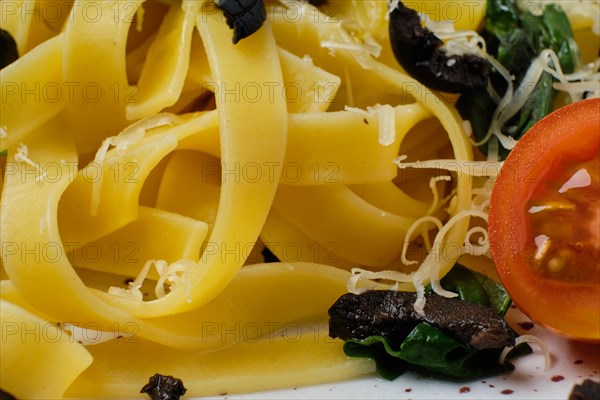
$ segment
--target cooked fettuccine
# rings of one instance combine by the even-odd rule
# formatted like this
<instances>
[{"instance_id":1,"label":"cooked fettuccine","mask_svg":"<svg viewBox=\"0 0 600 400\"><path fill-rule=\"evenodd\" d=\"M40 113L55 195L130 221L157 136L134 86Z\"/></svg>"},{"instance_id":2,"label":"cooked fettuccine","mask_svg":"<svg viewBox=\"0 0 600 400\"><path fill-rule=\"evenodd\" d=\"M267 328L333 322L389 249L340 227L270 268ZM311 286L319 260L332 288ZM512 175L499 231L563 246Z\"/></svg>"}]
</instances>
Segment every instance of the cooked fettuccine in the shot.
<instances>
[{"instance_id":1,"label":"cooked fettuccine","mask_svg":"<svg viewBox=\"0 0 600 400\"><path fill-rule=\"evenodd\" d=\"M182 377L191 396L259 390L346 379L374 371L372 361L344 357L341 342L328 338L325 323L328 306L349 289L390 286L420 292L427 283L443 294L438 282L462 254L485 254L487 249L466 242L470 216L485 218L486 188L471 191L480 167L473 159L467 132L450 99L433 92L402 72L393 60L386 32L387 1L335 1L320 9L301 1L268 2L266 22L260 30L234 45L223 14L212 1L99 0L63 1L2 1L2 27L14 36L21 58L2 70L1 148L4 152L1 207L2 273L2 347L0 387L20 398L101 397L133 397L154 372ZM282 262L264 263L265 248ZM475 29L478 22L464 20L464 28Z\"/></svg>"}]
</instances>

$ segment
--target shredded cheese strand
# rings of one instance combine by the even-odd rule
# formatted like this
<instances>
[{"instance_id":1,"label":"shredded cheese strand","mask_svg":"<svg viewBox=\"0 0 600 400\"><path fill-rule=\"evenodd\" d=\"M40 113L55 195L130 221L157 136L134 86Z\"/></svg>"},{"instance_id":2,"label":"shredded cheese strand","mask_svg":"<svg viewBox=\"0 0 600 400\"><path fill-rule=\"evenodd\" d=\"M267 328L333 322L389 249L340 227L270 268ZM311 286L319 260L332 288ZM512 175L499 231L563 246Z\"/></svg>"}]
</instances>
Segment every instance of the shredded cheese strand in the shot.
<instances>
[{"instance_id":1,"label":"shredded cheese strand","mask_svg":"<svg viewBox=\"0 0 600 400\"><path fill-rule=\"evenodd\" d=\"M515 339L515 345L505 347L500 355L499 360L499 364L504 364L507 356L513 348L523 343L536 344L543 351L544 359L544 371L548 370L551 364L550 353L548 348L544 341L538 337L533 335L521 335Z\"/></svg>"},{"instance_id":2,"label":"shredded cheese strand","mask_svg":"<svg viewBox=\"0 0 600 400\"><path fill-rule=\"evenodd\" d=\"M394 161L400 169L411 168L417 168L421 169L425 168L434 169L441 169L459 173L464 173L470 176L483 177L497 177L503 162L485 161L468 161L449 159L443 159L422 161L410 162L403 162L408 156L402 155L395 159Z\"/></svg>"}]
</instances>

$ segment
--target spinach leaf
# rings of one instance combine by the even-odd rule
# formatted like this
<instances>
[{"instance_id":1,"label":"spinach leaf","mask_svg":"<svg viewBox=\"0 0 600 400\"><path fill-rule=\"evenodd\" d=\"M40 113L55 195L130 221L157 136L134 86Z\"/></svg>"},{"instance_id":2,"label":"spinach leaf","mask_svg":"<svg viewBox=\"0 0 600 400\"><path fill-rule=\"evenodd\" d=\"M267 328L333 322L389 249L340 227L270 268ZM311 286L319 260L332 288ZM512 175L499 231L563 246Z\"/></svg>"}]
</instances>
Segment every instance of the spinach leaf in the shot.
<instances>
[{"instance_id":1,"label":"spinach leaf","mask_svg":"<svg viewBox=\"0 0 600 400\"><path fill-rule=\"evenodd\" d=\"M457 293L460 299L488 306L494 309L499 315L504 316L510 306L512 300L502 285L488 278L484 275L470 270L461 264L457 262L452 269L448 272L440 282L443 288ZM427 290L431 290L429 286Z\"/></svg>"},{"instance_id":2,"label":"spinach leaf","mask_svg":"<svg viewBox=\"0 0 600 400\"><path fill-rule=\"evenodd\" d=\"M494 309L500 316L505 316L512 303L512 300L505 288L499 283L481 274L471 271L482 286L488 296L490 307Z\"/></svg>"},{"instance_id":3,"label":"spinach leaf","mask_svg":"<svg viewBox=\"0 0 600 400\"><path fill-rule=\"evenodd\" d=\"M380 336L371 336L366 339L361 341L355 340L349 340L344 343L343 350L346 355L352 357L370 358L376 363L376 370L379 375L385 379L389 380L393 380L411 368L411 366L400 358L392 354L396 353L392 348L390 343L384 338Z\"/></svg>"},{"instance_id":4,"label":"spinach leaf","mask_svg":"<svg viewBox=\"0 0 600 400\"><path fill-rule=\"evenodd\" d=\"M344 351L346 355L356 357L365 357L375 359L377 372L385 379L391 380L402 374L409 368L416 370L423 374L442 379L459 380L479 378L513 370L514 366L508 362L502 365L497 362L502 349L496 349L478 350L456 339L425 323L420 323L415 327L398 348L394 349L388 340L381 336L372 336L362 341L350 340L344 344ZM521 352L527 353L532 351L528 345L516 347L507 358L511 358Z\"/></svg>"},{"instance_id":5,"label":"spinach leaf","mask_svg":"<svg viewBox=\"0 0 600 400\"><path fill-rule=\"evenodd\" d=\"M487 31L499 38L505 37L511 34L519 24L519 11L515 2L511 0L488 0L486 6L485 26Z\"/></svg>"},{"instance_id":6,"label":"spinach leaf","mask_svg":"<svg viewBox=\"0 0 600 400\"><path fill-rule=\"evenodd\" d=\"M573 39L573 33L566 15L561 8L553 4L546 6L541 16L534 15L528 11L518 9L515 0L487 0L486 23L485 30L482 34L486 39L488 51L516 78L513 83L516 88L520 84L532 61L536 57L545 49L552 49L557 55L562 70L566 73L574 72L580 58L578 50ZM555 92L552 86L553 79L550 74L544 73L519 113L502 128L503 133L512 137L518 139L539 120L551 112ZM479 140L483 139L488 131L496 105L485 89L463 94L456 105L462 117L470 121L474 135ZM491 68L490 81L496 92L502 95L507 88L497 72ZM500 159L505 159L510 151L500 147L499 153ZM487 144L479 147L485 155L488 151Z\"/></svg>"},{"instance_id":7,"label":"spinach leaf","mask_svg":"<svg viewBox=\"0 0 600 400\"><path fill-rule=\"evenodd\" d=\"M551 4L546 7L542 16L543 25L546 31L549 42L548 48L552 48L557 54L563 72L568 73L573 72L580 57L578 49L575 43L572 29L565 13L560 8L553 4ZM544 50L539 48L539 51Z\"/></svg>"},{"instance_id":8,"label":"spinach leaf","mask_svg":"<svg viewBox=\"0 0 600 400\"><path fill-rule=\"evenodd\" d=\"M552 86L553 80L552 76L548 73L544 72L537 83L535 88L518 115L517 129L519 138L537 122L552 111L552 102L554 95L554 90Z\"/></svg>"}]
</instances>

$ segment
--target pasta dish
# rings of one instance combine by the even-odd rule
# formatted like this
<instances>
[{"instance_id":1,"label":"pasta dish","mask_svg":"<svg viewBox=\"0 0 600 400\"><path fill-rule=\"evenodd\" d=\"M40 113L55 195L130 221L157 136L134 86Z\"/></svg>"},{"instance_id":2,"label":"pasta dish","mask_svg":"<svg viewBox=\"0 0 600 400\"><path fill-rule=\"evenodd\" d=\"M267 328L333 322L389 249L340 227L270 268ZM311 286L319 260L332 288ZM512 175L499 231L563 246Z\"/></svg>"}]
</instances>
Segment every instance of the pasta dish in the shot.
<instances>
[{"instance_id":1,"label":"pasta dish","mask_svg":"<svg viewBox=\"0 0 600 400\"><path fill-rule=\"evenodd\" d=\"M457 296L440 282L458 263L497 282L499 278L491 258L490 204L495 182L517 140L506 126L534 93L533 87L546 76L558 94L551 108L598 98L598 27L598 3L582 4L584 12L565 6L582 60L573 71L563 71L551 49L536 55L519 85L478 33L485 22L486 1L403 2L420 12L422 24L443 41L445 71L472 53L502 82L504 92L496 91L484 80L496 108L488 131L477 137L475 120L464 113L461 94L434 87L398 63L398 53L388 31L399 1L241 1L247 8L236 14L226 8L228 1L196 0L0 0L1 28L13 38L19 58L2 68L0 118L1 158L1 301L2 329L0 387L18 398L136 397L150 376L159 373L182 379L189 397L237 393L339 381L374 373L376 366L371 359L345 356L343 340L329 338L327 309L342 295L375 289L416 292L415 313L424 313L428 291L443 297ZM570 255L567 248L565 257L543 262L553 268ZM592 171L590 180L597 190L598 178Z\"/></svg>"}]
</instances>

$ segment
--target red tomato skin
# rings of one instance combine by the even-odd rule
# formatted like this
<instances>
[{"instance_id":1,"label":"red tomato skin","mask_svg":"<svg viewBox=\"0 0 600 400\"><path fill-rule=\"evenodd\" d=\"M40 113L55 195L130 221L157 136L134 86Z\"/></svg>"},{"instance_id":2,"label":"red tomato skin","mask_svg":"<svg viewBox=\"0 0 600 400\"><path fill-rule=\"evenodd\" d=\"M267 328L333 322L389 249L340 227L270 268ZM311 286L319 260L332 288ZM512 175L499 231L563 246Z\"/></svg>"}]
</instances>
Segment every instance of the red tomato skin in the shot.
<instances>
[{"instance_id":1,"label":"red tomato skin","mask_svg":"<svg viewBox=\"0 0 600 400\"><path fill-rule=\"evenodd\" d=\"M545 178L552 161L560 154L577 154L583 157L597 156L600 150L600 99L591 99L572 104L557 110L537 123L523 136L507 158L495 182L490 203L488 232L491 251L501 281L519 308L535 322L562 336L581 341L600 342L600 287L595 284L573 284L542 278L529 267L523 253L527 238L525 205L532 194L538 181Z\"/></svg>"}]
</instances>

